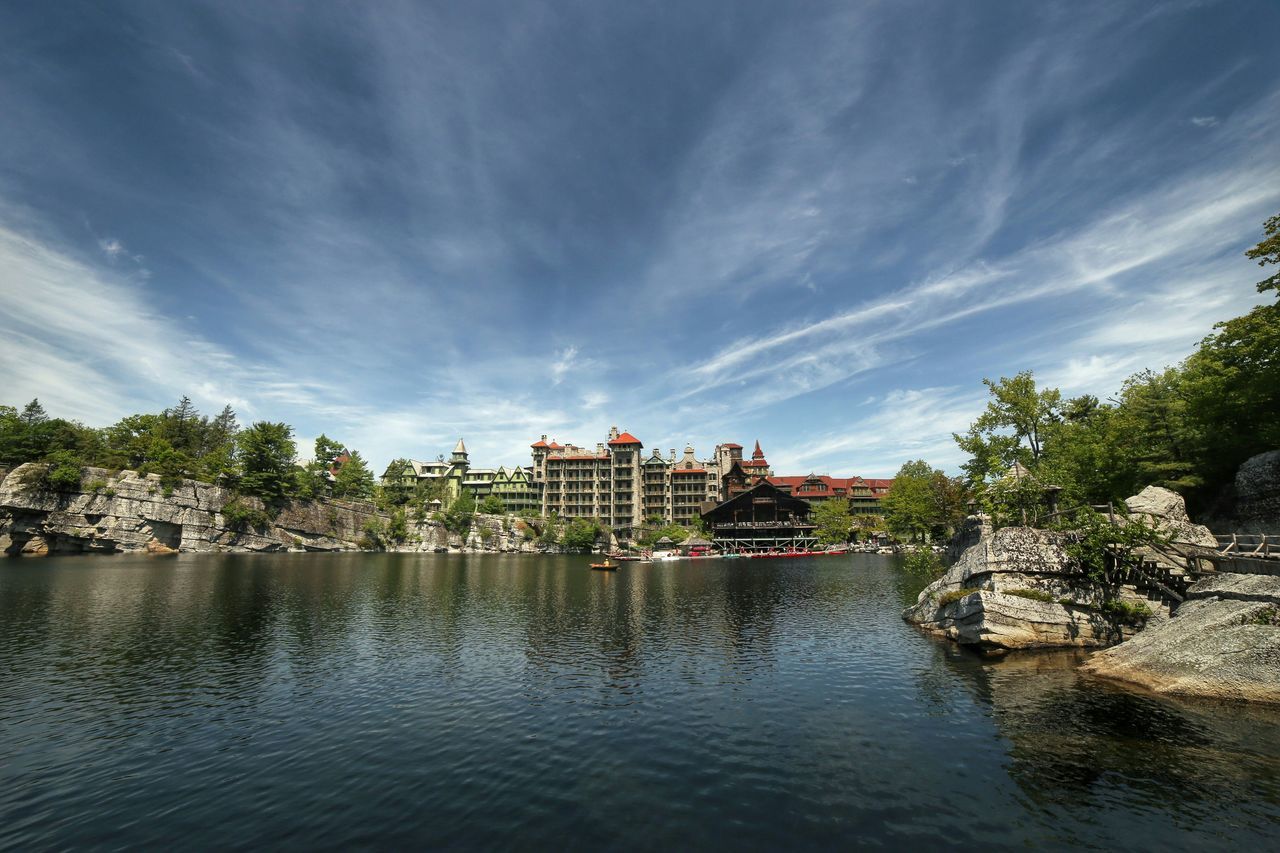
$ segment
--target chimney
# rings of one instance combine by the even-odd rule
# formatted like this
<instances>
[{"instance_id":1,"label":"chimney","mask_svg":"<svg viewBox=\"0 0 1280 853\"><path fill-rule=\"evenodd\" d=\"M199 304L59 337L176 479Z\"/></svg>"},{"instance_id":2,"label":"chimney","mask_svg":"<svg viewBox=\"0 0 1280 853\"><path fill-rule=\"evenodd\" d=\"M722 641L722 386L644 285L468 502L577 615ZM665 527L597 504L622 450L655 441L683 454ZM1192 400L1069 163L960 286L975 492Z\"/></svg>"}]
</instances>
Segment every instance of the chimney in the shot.
<instances>
[{"instance_id":1,"label":"chimney","mask_svg":"<svg viewBox=\"0 0 1280 853\"><path fill-rule=\"evenodd\" d=\"M596 451L597 455L603 455L605 452L605 447L603 443L597 443L596 447Z\"/></svg>"},{"instance_id":2,"label":"chimney","mask_svg":"<svg viewBox=\"0 0 1280 853\"><path fill-rule=\"evenodd\" d=\"M616 426L611 426L609 433L609 440L612 440L618 438L620 434L618 427Z\"/></svg>"}]
</instances>

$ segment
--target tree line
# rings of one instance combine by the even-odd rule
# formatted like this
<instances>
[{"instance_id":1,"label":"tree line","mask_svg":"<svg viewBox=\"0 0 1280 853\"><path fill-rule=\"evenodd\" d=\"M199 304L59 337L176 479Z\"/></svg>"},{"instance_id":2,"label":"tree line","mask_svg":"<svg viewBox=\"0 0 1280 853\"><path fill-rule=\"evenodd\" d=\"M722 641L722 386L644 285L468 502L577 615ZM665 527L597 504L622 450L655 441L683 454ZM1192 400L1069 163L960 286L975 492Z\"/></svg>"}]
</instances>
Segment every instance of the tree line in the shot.
<instances>
[{"instance_id":1,"label":"tree line","mask_svg":"<svg viewBox=\"0 0 1280 853\"><path fill-rule=\"evenodd\" d=\"M1270 303L1218 324L1180 364L1160 370L1144 370L1128 378L1114 395L1104 400L1090 394L1067 399L1058 388L1039 387L1031 370L985 382L989 396L984 412L955 441L967 457L961 477L950 477L919 459L902 466L884 503L887 524L896 534L918 540L948 535L974 505L1009 523L1042 512L1046 487L1058 487L1061 508L1118 503L1148 485L1159 485L1184 494L1193 513L1229 513L1230 487L1238 467L1251 456L1280 447L1280 304ZM1280 214L1264 223L1265 238L1245 254L1263 266L1280 264ZM1280 294L1280 272L1257 283L1258 292Z\"/></svg>"},{"instance_id":2,"label":"tree line","mask_svg":"<svg viewBox=\"0 0 1280 853\"><path fill-rule=\"evenodd\" d=\"M296 463L297 448L292 427L282 422L258 421L242 429L230 404L214 417L201 414L186 395L177 404L158 413L132 414L105 428L88 427L78 421L51 417L36 398L20 409L0 404L0 466L10 468L29 462L47 463L44 485L63 492L78 488L82 469L88 466L158 475L164 489L169 492L184 478L223 485L239 494L261 498L269 507L278 507L291 500L309 500L316 497L367 498L374 496L374 478L361 454L322 434L314 443L314 459L303 466Z\"/></svg>"}]
</instances>

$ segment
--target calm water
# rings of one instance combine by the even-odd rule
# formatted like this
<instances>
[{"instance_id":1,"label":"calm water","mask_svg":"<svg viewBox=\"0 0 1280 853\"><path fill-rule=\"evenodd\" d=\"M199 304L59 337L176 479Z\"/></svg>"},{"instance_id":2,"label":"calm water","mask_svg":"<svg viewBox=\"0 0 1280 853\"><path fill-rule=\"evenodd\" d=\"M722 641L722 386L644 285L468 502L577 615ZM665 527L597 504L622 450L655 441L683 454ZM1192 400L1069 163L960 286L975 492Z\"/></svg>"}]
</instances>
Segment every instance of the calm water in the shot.
<instances>
[{"instance_id":1,"label":"calm water","mask_svg":"<svg viewBox=\"0 0 1280 853\"><path fill-rule=\"evenodd\" d=\"M0 848L173 846L334 848L381 846L568 848L826 848L858 843L896 848L981 845L1257 849L1280 844L1280 713L1136 696L1074 674L1071 654L1027 655L992 664L916 633L898 615L919 587L886 556L628 566L614 575L587 571L587 558L420 555L248 555L55 559L0 563Z\"/></svg>"}]
</instances>

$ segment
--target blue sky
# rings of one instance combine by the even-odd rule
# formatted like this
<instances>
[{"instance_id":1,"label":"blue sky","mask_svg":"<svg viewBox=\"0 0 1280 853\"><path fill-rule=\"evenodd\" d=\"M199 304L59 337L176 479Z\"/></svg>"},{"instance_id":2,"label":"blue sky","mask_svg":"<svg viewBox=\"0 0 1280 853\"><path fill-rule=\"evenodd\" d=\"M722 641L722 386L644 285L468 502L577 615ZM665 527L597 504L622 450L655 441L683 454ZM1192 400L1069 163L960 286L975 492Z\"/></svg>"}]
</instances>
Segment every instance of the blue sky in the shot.
<instances>
[{"instance_id":1,"label":"blue sky","mask_svg":"<svg viewBox=\"0 0 1280 853\"><path fill-rule=\"evenodd\" d=\"M983 407L981 379L1028 369L1068 393L1110 393L1133 371L1176 363L1219 321L1256 305L1259 270L1242 256L1280 205L1280 85L1274 72L1280 5L1273 2L1105 3L604 3L9 3L0 8L0 360L5 403L40 397L50 411L97 425L189 395L210 413L230 401L243 419L288 420L304 444L322 430L362 450L377 466L398 455L432 459L464 435L476 464L528 464L527 445L541 434L592 445L615 423L661 448L761 440L779 473L889 476L909 457L953 468L961 461L951 440Z\"/></svg>"}]
</instances>

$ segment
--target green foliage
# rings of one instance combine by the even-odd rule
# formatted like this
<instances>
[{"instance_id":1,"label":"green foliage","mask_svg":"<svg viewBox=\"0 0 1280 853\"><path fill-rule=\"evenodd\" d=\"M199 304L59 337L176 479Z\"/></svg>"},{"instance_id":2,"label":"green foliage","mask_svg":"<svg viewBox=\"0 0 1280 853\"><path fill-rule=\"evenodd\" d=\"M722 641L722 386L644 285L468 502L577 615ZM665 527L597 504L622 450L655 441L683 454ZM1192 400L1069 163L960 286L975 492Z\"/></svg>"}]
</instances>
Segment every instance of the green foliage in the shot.
<instances>
[{"instance_id":1,"label":"green foliage","mask_svg":"<svg viewBox=\"0 0 1280 853\"><path fill-rule=\"evenodd\" d=\"M1038 480L1010 473L988 486L984 493L984 508L991 517L993 528L1013 526L1037 526L1046 509L1044 487Z\"/></svg>"},{"instance_id":2,"label":"green foliage","mask_svg":"<svg viewBox=\"0 0 1280 853\"><path fill-rule=\"evenodd\" d=\"M905 463L895 476L892 488L882 501L885 523L890 531L903 538L921 541L949 536L965 517L970 492L960 479L947 477L944 472L932 468L923 459Z\"/></svg>"},{"instance_id":3,"label":"green foliage","mask_svg":"<svg viewBox=\"0 0 1280 853\"><path fill-rule=\"evenodd\" d=\"M1258 261L1259 266L1263 266L1280 264L1280 214L1269 218L1264 224L1264 232L1266 236L1254 247L1246 251L1246 256ZM1261 293L1271 290L1276 290L1280 297L1280 271L1257 283L1257 290Z\"/></svg>"},{"instance_id":4,"label":"green foliage","mask_svg":"<svg viewBox=\"0 0 1280 853\"><path fill-rule=\"evenodd\" d=\"M671 539L675 543L681 543L691 535L690 529L678 524L661 524L661 517L655 517L657 523L653 525L646 523L635 536L637 542L646 547L651 547L664 537ZM650 522L655 520L650 518Z\"/></svg>"},{"instance_id":5,"label":"green foliage","mask_svg":"<svg viewBox=\"0 0 1280 853\"><path fill-rule=\"evenodd\" d=\"M389 519L386 528L386 537L391 541L398 543L406 541L409 537L406 514L404 508L400 508L392 511L389 515Z\"/></svg>"},{"instance_id":6,"label":"green foliage","mask_svg":"<svg viewBox=\"0 0 1280 853\"><path fill-rule=\"evenodd\" d=\"M1114 574L1135 560L1135 552L1141 548L1158 547L1168 543L1168 538L1153 526L1138 520L1129 520L1117 515L1115 523L1100 513L1085 509L1068 518L1061 519L1053 526L1062 533L1062 548L1080 572L1096 583L1109 587L1116 586Z\"/></svg>"},{"instance_id":7,"label":"green foliage","mask_svg":"<svg viewBox=\"0 0 1280 853\"><path fill-rule=\"evenodd\" d=\"M903 563L903 569L911 575L931 581L940 577L945 571L945 567L940 557L927 547L909 548L904 554Z\"/></svg>"},{"instance_id":8,"label":"green foliage","mask_svg":"<svg viewBox=\"0 0 1280 853\"><path fill-rule=\"evenodd\" d=\"M538 538L538 542L542 545L547 546L553 546L559 544L560 540L560 533L555 518L548 520Z\"/></svg>"},{"instance_id":9,"label":"green foliage","mask_svg":"<svg viewBox=\"0 0 1280 853\"><path fill-rule=\"evenodd\" d=\"M962 599L968 596L978 590L971 588L963 588L949 591L939 596L938 601L938 606L946 606Z\"/></svg>"},{"instance_id":10,"label":"green foliage","mask_svg":"<svg viewBox=\"0 0 1280 853\"><path fill-rule=\"evenodd\" d=\"M383 549L388 541L388 526L378 516L373 516L368 519L363 527L363 535L357 542L357 547L363 550Z\"/></svg>"},{"instance_id":11,"label":"green foliage","mask_svg":"<svg viewBox=\"0 0 1280 853\"><path fill-rule=\"evenodd\" d=\"M233 498L222 506L221 512L224 522L228 528L240 531L259 530L269 525L271 521L271 517L267 512L252 506L238 498Z\"/></svg>"},{"instance_id":12,"label":"green foliage","mask_svg":"<svg viewBox=\"0 0 1280 853\"><path fill-rule=\"evenodd\" d=\"M1252 625L1280 627L1280 608L1273 605L1264 607L1248 614L1242 618L1242 625Z\"/></svg>"},{"instance_id":13,"label":"green foliage","mask_svg":"<svg viewBox=\"0 0 1280 853\"><path fill-rule=\"evenodd\" d=\"M576 518L571 520L565 529L562 541L567 548L578 549L590 549L603 532L602 528L597 522L582 518Z\"/></svg>"},{"instance_id":14,"label":"green foliage","mask_svg":"<svg viewBox=\"0 0 1280 853\"><path fill-rule=\"evenodd\" d=\"M812 520L816 527L815 532L821 544L830 545L849 542L853 521L848 502L842 499L831 499L818 504L812 513Z\"/></svg>"},{"instance_id":15,"label":"green foliage","mask_svg":"<svg viewBox=\"0 0 1280 853\"><path fill-rule=\"evenodd\" d=\"M1051 594L1043 590L1019 588L1019 589L1000 590L1003 594L1046 603L1055 603L1055 597Z\"/></svg>"},{"instance_id":16,"label":"green foliage","mask_svg":"<svg viewBox=\"0 0 1280 853\"><path fill-rule=\"evenodd\" d=\"M1142 625L1152 615L1150 608L1143 602L1128 602L1112 598L1103 602L1099 609L1102 613L1118 623L1132 625Z\"/></svg>"},{"instance_id":17,"label":"green foliage","mask_svg":"<svg viewBox=\"0 0 1280 853\"><path fill-rule=\"evenodd\" d=\"M505 507L500 497L493 495L488 495L483 498L479 505L479 512L487 514L503 514L505 511Z\"/></svg>"},{"instance_id":18,"label":"green foliage","mask_svg":"<svg viewBox=\"0 0 1280 853\"><path fill-rule=\"evenodd\" d=\"M373 496L375 484L373 475L359 451L351 450L349 454L349 459L341 464L336 473L332 485L332 493L334 497L350 499L366 499ZM318 438L317 447L321 443Z\"/></svg>"},{"instance_id":19,"label":"green foliage","mask_svg":"<svg viewBox=\"0 0 1280 853\"><path fill-rule=\"evenodd\" d=\"M474 500L468 492L464 492L453 502L443 514L443 522L447 530L460 534L465 534L470 529L476 510L476 505Z\"/></svg>"},{"instance_id":20,"label":"green foliage","mask_svg":"<svg viewBox=\"0 0 1280 853\"><path fill-rule=\"evenodd\" d=\"M238 447L242 470L240 489L244 494L259 497L270 506L279 506L295 494L297 488L294 473L296 450L291 426L283 423L260 421L239 433Z\"/></svg>"},{"instance_id":21,"label":"green foliage","mask_svg":"<svg viewBox=\"0 0 1280 853\"><path fill-rule=\"evenodd\" d=\"M1016 461L1032 467L1040 460L1046 436L1060 419L1061 393L1056 389L1038 390L1031 371L1024 371L1011 378L1003 377L997 382L984 378L990 397L986 409L972 425L966 435L953 435L960 448L971 455L965 469L973 483L982 482L994 474L1001 475Z\"/></svg>"},{"instance_id":22,"label":"green foliage","mask_svg":"<svg viewBox=\"0 0 1280 853\"><path fill-rule=\"evenodd\" d=\"M63 493L77 491L81 485L83 464L81 459L69 450L57 450L47 456L48 466L43 477L43 485L49 490Z\"/></svg>"},{"instance_id":23,"label":"green foliage","mask_svg":"<svg viewBox=\"0 0 1280 853\"><path fill-rule=\"evenodd\" d=\"M1057 389L1037 390L1029 372L995 383L986 381L993 400L965 434L954 438L970 458L964 467L972 483L988 485L1016 460L1027 466L1041 483L1062 486L1062 506L1116 502L1152 483L1184 493L1193 512L1214 500L1231 482L1239 465L1251 456L1280 446L1280 317L1280 304L1269 304L1219 324L1181 365L1160 371L1145 370L1128 378L1116 396L1105 404L1089 396L1061 402ZM1266 220L1266 238L1246 254L1265 265L1280 264L1280 215ZM1279 272L1258 284L1259 291L1280 291Z\"/></svg>"},{"instance_id":24,"label":"green foliage","mask_svg":"<svg viewBox=\"0 0 1280 853\"><path fill-rule=\"evenodd\" d=\"M107 481L98 478L96 478L84 484L83 491L91 493L98 494L104 491L107 487Z\"/></svg>"}]
</instances>

